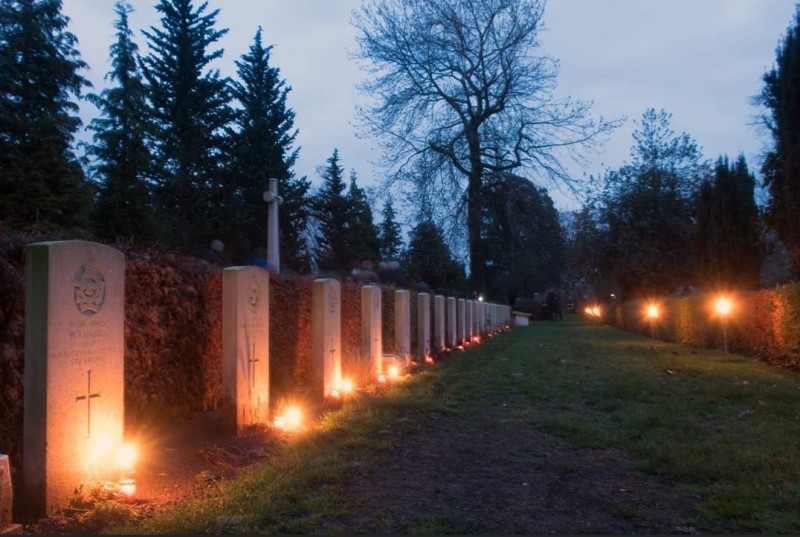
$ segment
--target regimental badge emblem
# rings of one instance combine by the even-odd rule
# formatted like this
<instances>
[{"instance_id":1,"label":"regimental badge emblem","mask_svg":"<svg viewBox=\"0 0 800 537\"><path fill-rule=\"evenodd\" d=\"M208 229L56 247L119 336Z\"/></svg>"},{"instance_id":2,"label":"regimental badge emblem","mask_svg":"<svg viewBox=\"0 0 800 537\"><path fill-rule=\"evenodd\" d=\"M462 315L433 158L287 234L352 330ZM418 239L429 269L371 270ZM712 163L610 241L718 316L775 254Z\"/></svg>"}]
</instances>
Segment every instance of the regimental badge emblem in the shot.
<instances>
[{"instance_id":1,"label":"regimental badge emblem","mask_svg":"<svg viewBox=\"0 0 800 537\"><path fill-rule=\"evenodd\" d=\"M257 312L260 301L260 290L258 286L257 282L254 277L251 281L248 299L252 312Z\"/></svg>"},{"instance_id":2,"label":"regimental badge emblem","mask_svg":"<svg viewBox=\"0 0 800 537\"><path fill-rule=\"evenodd\" d=\"M100 268L93 262L86 262L78 271L75 276L73 285L75 305L82 314L91 316L99 312L103 305L105 297L105 279Z\"/></svg>"},{"instance_id":3,"label":"regimental badge emblem","mask_svg":"<svg viewBox=\"0 0 800 537\"><path fill-rule=\"evenodd\" d=\"M336 288L332 287L328 295L329 309L329 313L334 313L336 310L337 303L339 299Z\"/></svg>"}]
</instances>

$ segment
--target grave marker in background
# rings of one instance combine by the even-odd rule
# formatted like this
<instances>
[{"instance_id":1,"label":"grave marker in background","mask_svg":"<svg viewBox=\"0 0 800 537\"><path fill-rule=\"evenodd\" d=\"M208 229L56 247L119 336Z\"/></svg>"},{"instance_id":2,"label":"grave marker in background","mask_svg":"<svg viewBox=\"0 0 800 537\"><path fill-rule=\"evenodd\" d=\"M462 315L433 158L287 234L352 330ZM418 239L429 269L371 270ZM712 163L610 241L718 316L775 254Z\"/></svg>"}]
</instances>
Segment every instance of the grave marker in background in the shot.
<instances>
[{"instance_id":1,"label":"grave marker in background","mask_svg":"<svg viewBox=\"0 0 800 537\"><path fill-rule=\"evenodd\" d=\"M224 392L223 411L227 424L233 427L237 434L241 434L250 426L269 423L269 273L260 267L250 266L227 267L223 272L223 388Z\"/></svg>"},{"instance_id":2,"label":"grave marker in background","mask_svg":"<svg viewBox=\"0 0 800 537\"><path fill-rule=\"evenodd\" d=\"M465 299L458 299L457 304L457 345L464 345L466 338L466 326L465 328L466 315L465 311L466 307L466 303Z\"/></svg>"},{"instance_id":3,"label":"grave marker in background","mask_svg":"<svg viewBox=\"0 0 800 537\"><path fill-rule=\"evenodd\" d=\"M312 393L321 400L335 391L341 389L342 373L341 332L341 284L336 279L314 279L312 297L312 362L313 366L312 379Z\"/></svg>"},{"instance_id":4,"label":"grave marker in background","mask_svg":"<svg viewBox=\"0 0 800 537\"><path fill-rule=\"evenodd\" d=\"M381 311L382 304L380 287L376 285L366 285L361 287L361 317L362 321L361 344L361 355L370 365L372 380L376 380L383 374L382 353L382 334Z\"/></svg>"},{"instance_id":5,"label":"grave marker in background","mask_svg":"<svg viewBox=\"0 0 800 537\"><path fill-rule=\"evenodd\" d=\"M442 350L445 346L445 297L441 295L434 295L434 345L436 350Z\"/></svg>"},{"instance_id":6,"label":"grave marker in background","mask_svg":"<svg viewBox=\"0 0 800 537\"><path fill-rule=\"evenodd\" d=\"M114 462L115 453L123 441L124 407L124 254L105 245L84 241L55 241L29 244L26 251L25 367L24 371L23 492L25 516L49 515L70 500L76 487L83 485L88 489L96 482L119 479Z\"/></svg>"},{"instance_id":7,"label":"grave marker in background","mask_svg":"<svg viewBox=\"0 0 800 537\"><path fill-rule=\"evenodd\" d=\"M474 306L472 300L467 300L465 306L466 306L465 319L465 337L467 342L471 342L472 338L474 334L473 317Z\"/></svg>"},{"instance_id":8,"label":"grave marker in background","mask_svg":"<svg viewBox=\"0 0 800 537\"><path fill-rule=\"evenodd\" d=\"M447 345L450 349L454 349L457 345L457 303L455 297L447 297L446 305L447 304L446 322L447 330Z\"/></svg>"},{"instance_id":9,"label":"grave marker in background","mask_svg":"<svg viewBox=\"0 0 800 537\"><path fill-rule=\"evenodd\" d=\"M410 292L407 290L396 290L394 294L394 332L396 351L404 362L410 359L410 330Z\"/></svg>"},{"instance_id":10,"label":"grave marker in background","mask_svg":"<svg viewBox=\"0 0 800 537\"><path fill-rule=\"evenodd\" d=\"M418 293L418 313L417 317L418 321L417 331L418 337L418 358L422 361L431 355L430 338L430 295L427 293Z\"/></svg>"}]
</instances>

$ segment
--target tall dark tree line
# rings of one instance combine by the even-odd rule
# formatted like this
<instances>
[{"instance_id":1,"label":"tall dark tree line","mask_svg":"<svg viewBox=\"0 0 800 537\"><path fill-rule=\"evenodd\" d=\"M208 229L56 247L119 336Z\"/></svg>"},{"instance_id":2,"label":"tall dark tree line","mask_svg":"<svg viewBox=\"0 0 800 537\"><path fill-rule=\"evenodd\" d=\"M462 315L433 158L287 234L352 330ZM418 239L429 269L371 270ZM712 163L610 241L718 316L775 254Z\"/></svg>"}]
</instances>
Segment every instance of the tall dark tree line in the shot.
<instances>
[{"instance_id":1,"label":"tall dark tree line","mask_svg":"<svg viewBox=\"0 0 800 537\"><path fill-rule=\"evenodd\" d=\"M87 67L76 48L77 38L67 30L69 20L62 12L62 0L0 0L0 220L12 226L50 228L88 228L88 214L91 204L92 189L73 150L74 135L81 126L76 100L90 84L79 72Z\"/></svg>"},{"instance_id":2,"label":"tall dark tree line","mask_svg":"<svg viewBox=\"0 0 800 537\"><path fill-rule=\"evenodd\" d=\"M709 169L694 139L686 133L676 134L671 127L671 115L662 110L647 109L633 135L632 159L617 170L608 170L600 182L600 190L590 195L590 206L598 235L594 241L595 264L598 274L616 283L626 299L638 296L669 294L679 287L692 284L694 280L694 196L701 182L709 176Z\"/></svg>"},{"instance_id":3,"label":"tall dark tree line","mask_svg":"<svg viewBox=\"0 0 800 537\"><path fill-rule=\"evenodd\" d=\"M97 94L90 94L87 99L98 108L101 115L90 123L89 128L93 133L93 143L88 152L95 160L91 168L98 190L92 214L95 232L102 238L109 240L123 237L137 241L151 241L160 236L147 178L151 175L149 151L147 145L148 126L146 92L139 67L138 47L133 38L128 16L132 11L132 6L119 0L115 5L117 38L110 50L112 69L105 77L114 85Z\"/></svg>"},{"instance_id":4,"label":"tall dark tree line","mask_svg":"<svg viewBox=\"0 0 800 537\"><path fill-rule=\"evenodd\" d=\"M238 78L232 85L232 94L239 106L235 114L235 131L232 135L233 156L230 186L235 192L234 202L229 208L229 221L235 223L235 229L228 229L228 236L236 237L233 247L244 253L260 246L266 246L265 209L262 193L267 190L270 178L278 178L278 188L281 201L279 212L279 239L281 251L281 264L292 270L308 270L310 258L303 235L309 215L306 200L311 184L306 178L296 178L292 170L298 155L298 149L292 147L298 132L294 127L295 114L287 105L287 97L291 89L280 76L280 70L270 64L272 46L264 46L262 38L262 31L259 27L248 53L236 62Z\"/></svg>"},{"instance_id":5,"label":"tall dark tree line","mask_svg":"<svg viewBox=\"0 0 800 537\"><path fill-rule=\"evenodd\" d=\"M763 258L759 215L754 199L755 178L748 168L744 156L740 155L732 164L727 157L721 157L716 164L713 177L703 182L697 197L695 258L697 265L697 279L705 287L711 289L751 289L757 287Z\"/></svg>"},{"instance_id":6,"label":"tall dark tree line","mask_svg":"<svg viewBox=\"0 0 800 537\"><path fill-rule=\"evenodd\" d=\"M487 246L487 274L489 299L505 302L509 296L531 297L536 292L542 292L548 288L560 285L565 266L566 244L558 213L545 189L534 185L525 178L509 174L502 174L486 187L486 204L484 221Z\"/></svg>"},{"instance_id":7,"label":"tall dark tree line","mask_svg":"<svg viewBox=\"0 0 800 537\"><path fill-rule=\"evenodd\" d=\"M400 224L396 221L396 213L393 205L393 201L390 196L385 202L382 209L382 220L378 227L378 236L380 243L380 250L379 248L380 259L386 261L397 260L402 251L403 243Z\"/></svg>"},{"instance_id":8,"label":"tall dark tree line","mask_svg":"<svg viewBox=\"0 0 800 537\"><path fill-rule=\"evenodd\" d=\"M311 198L312 213L316 223L315 250L315 263L320 270L343 273L347 272L365 260L376 262L379 256L380 243L378 237L378 230L374 223L370 205L362 188L358 186L355 173L351 173L349 189L344 179L344 167L340 164L338 148L334 150L322 173L323 183L316 195Z\"/></svg>"},{"instance_id":9,"label":"tall dark tree line","mask_svg":"<svg viewBox=\"0 0 800 537\"><path fill-rule=\"evenodd\" d=\"M153 178L160 219L167 225L168 236L173 245L188 251L197 250L224 231L222 214L232 201L233 190L223 181L230 176L224 173L229 157L226 134L233 118L228 81L209 65L223 54L223 49L209 50L228 30L214 28L219 10L207 12L207 2L195 8L191 0L161 0L155 9L162 14L161 26L144 31L151 52L143 58L142 67L147 87L150 117L154 127L149 142L153 160Z\"/></svg>"},{"instance_id":10,"label":"tall dark tree line","mask_svg":"<svg viewBox=\"0 0 800 537\"><path fill-rule=\"evenodd\" d=\"M772 146L766 156L762 169L765 184L770 194L766 214L768 224L775 230L791 256L796 276L800 273L800 179L800 5L798 5L794 19L777 49L775 66L763 75L763 89L754 101L767 109L763 119L772 139Z\"/></svg>"}]
</instances>

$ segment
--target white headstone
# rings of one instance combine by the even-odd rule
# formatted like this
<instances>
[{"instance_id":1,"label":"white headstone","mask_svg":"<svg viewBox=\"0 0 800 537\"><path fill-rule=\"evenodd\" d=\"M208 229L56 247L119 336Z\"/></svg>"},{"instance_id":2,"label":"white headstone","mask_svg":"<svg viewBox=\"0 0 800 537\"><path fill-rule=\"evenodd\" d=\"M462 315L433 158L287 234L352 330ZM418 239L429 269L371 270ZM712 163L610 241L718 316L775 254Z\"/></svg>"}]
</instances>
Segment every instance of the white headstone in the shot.
<instances>
[{"instance_id":1,"label":"white headstone","mask_svg":"<svg viewBox=\"0 0 800 537\"><path fill-rule=\"evenodd\" d=\"M395 351L403 361L409 360L411 351L410 306L410 292L407 290L396 290L394 293L394 325Z\"/></svg>"},{"instance_id":2,"label":"white headstone","mask_svg":"<svg viewBox=\"0 0 800 537\"><path fill-rule=\"evenodd\" d=\"M457 302L455 297L447 297L446 302L446 329L447 337L446 344L450 349L454 349L457 345L457 314Z\"/></svg>"},{"instance_id":3,"label":"white headstone","mask_svg":"<svg viewBox=\"0 0 800 537\"><path fill-rule=\"evenodd\" d=\"M113 463L116 451L123 442L124 410L124 254L112 248L87 241L59 241L30 244L26 252L25 367L23 493L26 515L51 514L70 500L76 487L119 478Z\"/></svg>"},{"instance_id":4,"label":"white headstone","mask_svg":"<svg viewBox=\"0 0 800 537\"><path fill-rule=\"evenodd\" d=\"M422 362L431 355L430 340L430 295L427 293L419 293L417 306L418 310L417 320L418 350L418 357Z\"/></svg>"},{"instance_id":5,"label":"white headstone","mask_svg":"<svg viewBox=\"0 0 800 537\"><path fill-rule=\"evenodd\" d=\"M313 366L312 385L314 396L323 398L332 394L333 390L341 390L342 372L341 327L341 285L336 279L317 279L313 281L312 312L312 362Z\"/></svg>"},{"instance_id":6,"label":"white headstone","mask_svg":"<svg viewBox=\"0 0 800 537\"><path fill-rule=\"evenodd\" d=\"M473 319L473 314L474 308L472 300L467 300L465 306L465 337L466 341L470 342L474 334Z\"/></svg>"},{"instance_id":7,"label":"white headstone","mask_svg":"<svg viewBox=\"0 0 800 537\"><path fill-rule=\"evenodd\" d=\"M233 426L237 434L242 434L249 427L268 424L269 417L269 273L260 267L248 266L227 267L223 272L223 388L224 392L223 409L228 423Z\"/></svg>"},{"instance_id":8,"label":"white headstone","mask_svg":"<svg viewBox=\"0 0 800 537\"><path fill-rule=\"evenodd\" d=\"M465 299L458 299L457 304L457 345L463 345L466 339L466 327L465 329L466 313L465 311L466 307L466 303Z\"/></svg>"},{"instance_id":9,"label":"white headstone","mask_svg":"<svg viewBox=\"0 0 800 537\"><path fill-rule=\"evenodd\" d=\"M369 362L374 381L383 374L382 353L382 329L381 312L382 304L380 287L375 285L366 285L361 287L361 317L362 321L361 342L361 357Z\"/></svg>"},{"instance_id":10,"label":"white headstone","mask_svg":"<svg viewBox=\"0 0 800 537\"><path fill-rule=\"evenodd\" d=\"M441 295L434 295L434 345L437 351L445 348L445 297Z\"/></svg>"}]
</instances>

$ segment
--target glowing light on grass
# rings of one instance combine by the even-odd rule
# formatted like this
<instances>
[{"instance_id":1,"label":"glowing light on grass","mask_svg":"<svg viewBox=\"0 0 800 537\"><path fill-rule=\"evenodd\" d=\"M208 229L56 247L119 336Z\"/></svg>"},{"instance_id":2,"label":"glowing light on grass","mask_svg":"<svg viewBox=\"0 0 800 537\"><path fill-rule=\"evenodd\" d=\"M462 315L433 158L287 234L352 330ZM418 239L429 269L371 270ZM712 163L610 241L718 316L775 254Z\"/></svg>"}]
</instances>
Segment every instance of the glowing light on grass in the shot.
<instances>
[{"instance_id":1,"label":"glowing light on grass","mask_svg":"<svg viewBox=\"0 0 800 537\"><path fill-rule=\"evenodd\" d=\"M276 416L274 420L274 428L287 432L295 431L301 428L303 419L303 414L300 408L296 406L289 406L284 409L283 413Z\"/></svg>"},{"instance_id":2,"label":"glowing light on grass","mask_svg":"<svg viewBox=\"0 0 800 537\"><path fill-rule=\"evenodd\" d=\"M118 483L118 488L120 493L128 503L134 502L136 494L136 480L133 478L135 465L139 457L139 452L136 446L130 443L123 443L117 447L114 453L114 460L120 471L120 479Z\"/></svg>"},{"instance_id":3,"label":"glowing light on grass","mask_svg":"<svg viewBox=\"0 0 800 537\"><path fill-rule=\"evenodd\" d=\"M132 502L135 500L136 492L136 483L135 478L129 478L120 479L119 485L119 489L120 493L124 496L127 502Z\"/></svg>"},{"instance_id":4,"label":"glowing light on grass","mask_svg":"<svg viewBox=\"0 0 800 537\"><path fill-rule=\"evenodd\" d=\"M426 355L424 359L425 363L428 364L434 364L435 362L434 358L432 356L428 355Z\"/></svg>"},{"instance_id":5,"label":"glowing light on grass","mask_svg":"<svg viewBox=\"0 0 800 537\"><path fill-rule=\"evenodd\" d=\"M397 364L392 364L387 368L387 372L388 378L394 380L399 378L400 376L400 368Z\"/></svg>"},{"instance_id":6,"label":"glowing light on grass","mask_svg":"<svg viewBox=\"0 0 800 537\"><path fill-rule=\"evenodd\" d=\"M124 443L116 450L115 458L117 465L124 470L129 470L133 469L138 459L138 451L136 447L129 443Z\"/></svg>"},{"instance_id":7,"label":"glowing light on grass","mask_svg":"<svg viewBox=\"0 0 800 537\"><path fill-rule=\"evenodd\" d=\"M352 394L355 388L353 383L352 380L348 379L343 379L341 383L341 392L346 395Z\"/></svg>"}]
</instances>

